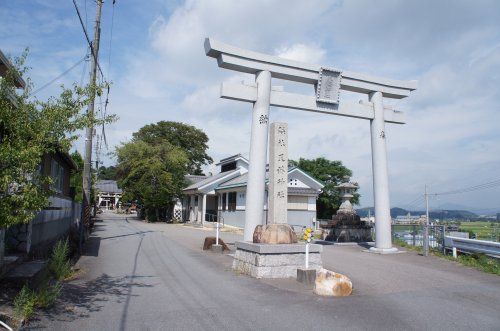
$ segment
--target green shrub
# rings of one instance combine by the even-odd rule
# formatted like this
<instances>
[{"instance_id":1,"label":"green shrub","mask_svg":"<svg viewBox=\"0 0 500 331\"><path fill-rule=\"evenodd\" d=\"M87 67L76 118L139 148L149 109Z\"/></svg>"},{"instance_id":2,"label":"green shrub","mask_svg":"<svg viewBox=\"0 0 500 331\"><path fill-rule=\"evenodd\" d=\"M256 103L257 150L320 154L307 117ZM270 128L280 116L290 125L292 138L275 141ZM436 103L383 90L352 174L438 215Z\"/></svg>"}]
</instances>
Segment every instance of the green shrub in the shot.
<instances>
[{"instance_id":1,"label":"green shrub","mask_svg":"<svg viewBox=\"0 0 500 331\"><path fill-rule=\"evenodd\" d=\"M53 250L52 255L49 261L49 269L57 280L62 280L68 277L72 274L71 264L69 258L69 245L67 239L63 241L58 241Z\"/></svg>"},{"instance_id":2,"label":"green shrub","mask_svg":"<svg viewBox=\"0 0 500 331\"><path fill-rule=\"evenodd\" d=\"M26 321L30 319L33 315L35 310L36 304L36 294L25 284L14 300L14 314L16 318Z\"/></svg>"},{"instance_id":3,"label":"green shrub","mask_svg":"<svg viewBox=\"0 0 500 331\"><path fill-rule=\"evenodd\" d=\"M458 256L458 260L461 264L479 269L485 272L500 275L500 262L483 254L479 254L474 254L468 255L464 254Z\"/></svg>"},{"instance_id":4,"label":"green shrub","mask_svg":"<svg viewBox=\"0 0 500 331\"><path fill-rule=\"evenodd\" d=\"M59 296L62 289L62 285L59 283L57 283L53 285L52 286L48 285L43 286L38 292L36 295L36 303L37 307L43 308L47 308L51 307Z\"/></svg>"}]
</instances>

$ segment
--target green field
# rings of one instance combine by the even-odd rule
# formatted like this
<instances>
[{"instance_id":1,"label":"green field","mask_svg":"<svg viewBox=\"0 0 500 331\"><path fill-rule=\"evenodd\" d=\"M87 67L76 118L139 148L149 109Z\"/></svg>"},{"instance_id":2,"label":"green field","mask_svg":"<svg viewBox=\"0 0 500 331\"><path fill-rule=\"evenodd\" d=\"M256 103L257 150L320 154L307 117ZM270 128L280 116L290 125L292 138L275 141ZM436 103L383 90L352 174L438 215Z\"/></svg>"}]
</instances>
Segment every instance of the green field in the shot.
<instances>
[{"instance_id":1,"label":"green field","mask_svg":"<svg viewBox=\"0 0 500 331\"><path fill-rule=\"evenodd\" d=\"M476 235L476 239L487 240L492 240L498 241L500 234L500 223L494 222L461 222L460 227L459 226L460 231L472 231Z\"/></svg>"}]
</instances>

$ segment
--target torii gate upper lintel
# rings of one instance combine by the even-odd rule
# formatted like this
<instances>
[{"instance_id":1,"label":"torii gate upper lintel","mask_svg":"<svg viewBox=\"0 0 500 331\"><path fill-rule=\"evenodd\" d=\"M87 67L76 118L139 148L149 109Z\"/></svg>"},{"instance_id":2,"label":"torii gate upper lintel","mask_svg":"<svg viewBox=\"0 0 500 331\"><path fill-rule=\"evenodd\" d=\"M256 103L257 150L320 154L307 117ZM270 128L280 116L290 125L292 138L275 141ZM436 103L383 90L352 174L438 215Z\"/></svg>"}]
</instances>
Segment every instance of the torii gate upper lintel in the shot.
<instances>
[{"instance_id":1,"label":"torii gate upper lintel","mask_svg":"<svg viewBox=\"0 0 500 331\"><path fill-rule=\"evenodd\" d=\"M253 103L251 140L245 218L244 240L251 241L255 226L262 223L263 213L267 150L269 107L274 106L371 120L371 137L375 216L376 220L375 225L376 236L374 252L385 253L396 251L391 242L391 223L389 197L385 132L385 123L405 124L404 113L384 106L383 98L401 99L409 96L411 92L417 89L417 81L402 81L318 66L242 49L207 38L205 42L205 51L207 56L216 58L219 67L246 73L255 74L257 84L251 85L222 83L220 97ZM271 86L271 77L314 85L317 97L284 92L282 89ZM369 102L351 103L341 103L338 98L340 89L369 95Z\"/></svg>"}]
</instances>

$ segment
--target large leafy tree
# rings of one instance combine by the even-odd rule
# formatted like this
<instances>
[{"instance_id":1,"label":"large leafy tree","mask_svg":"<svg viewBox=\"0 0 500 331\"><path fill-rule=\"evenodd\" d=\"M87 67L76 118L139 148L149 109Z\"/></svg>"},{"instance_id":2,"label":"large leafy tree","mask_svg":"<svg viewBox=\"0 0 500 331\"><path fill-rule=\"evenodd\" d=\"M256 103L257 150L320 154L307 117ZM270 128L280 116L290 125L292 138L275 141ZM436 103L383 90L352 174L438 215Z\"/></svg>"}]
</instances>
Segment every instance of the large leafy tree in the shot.
<instances>
[{"instance_id":1,"label":"large leafy tree","mask_svg":"<svg viewBox=\"0 0 500 331\"><path fill-rule=\"evenodd\" d=\"M87 116L83 111L89 103L91 96L100 93L100 87L93 86L81 87L75 85L71 88L63 88L60 95L43 101L31 98L32 83L26 76L27 70L24 66L25 55L14 61L14 67L9 69L5 77L0 80L0 228L31 220L37 212L48 205L48 198L50 194L50 179L39 172L42 155L59 151L67 152L77 137L77 132L90 124L97 125L114 120L112 115L103 120L98 120L94 117ZM18 77L24 77L27 83L25 89L21 92L17 91L15 82Z\"/></svg>"},{"instance_id":2,"label":"large leafy tree","mask_svg":"<svg viewBox=\"0 0 500 331\"><path fill-rule=\"evenodd\" d=\"M102 180L116 180L116 167L114 166L104 167L106 166L102 166L98 168L97 179Z\"/></svg>"},{"instance_id":3,"label":"large leafy tree","mask_svg":"<svg viewBox=\"0 0 500 331\"><path fill-rule=\"evenodd\" d=\"M314 159L308 159L300 158L299 161L292 161L292 164L298 167L323 182L324 186L323 191L318 198L317 207L318 218L325 219L330 219L338 209L341 203L340 192L335 187L344 181L344 176L352 176L352 171L343 165L341 161L332 161L322 157ZM359 203L359 194L355 192L354 197L351 201L354 205Z\"/></svg>"},{"instance_id":4,"label":"large leafy tree","mask_svg":"<svg viewBox=\"0 0 500 331\"><path fill-rule=\"evenodd\" d=\"M189 158L184 150L165 141L161 144L151 144L141 140L135 139L133 141L123 144L116 149L116 155L118 160L118 164L116 168L120 186L124 191L123 201L137 201L142 207L148 220L157 221L165 217L174 205L174 199L180 195L182 189L185 185L184 177L187 172L189 162Z\"/></svg>"},{"instance_id":5,"label":"large leafy tree","mask_svg":"<svg viewBox=\"0 0 500 331\"><path fill-rule=\"evenodd\" d=\"M213 162L212 158L207 154L208 144L208 137L203 131L193 126L182 123L170 121L161 121L157 123L146 125L133 135L133 140L141 140L153 146L160 145L166 143L179 148L185 152L189 160L188 167L189 174L202 175L201 167L206 164L209 164Z\"/></svg>"}]
</instances>

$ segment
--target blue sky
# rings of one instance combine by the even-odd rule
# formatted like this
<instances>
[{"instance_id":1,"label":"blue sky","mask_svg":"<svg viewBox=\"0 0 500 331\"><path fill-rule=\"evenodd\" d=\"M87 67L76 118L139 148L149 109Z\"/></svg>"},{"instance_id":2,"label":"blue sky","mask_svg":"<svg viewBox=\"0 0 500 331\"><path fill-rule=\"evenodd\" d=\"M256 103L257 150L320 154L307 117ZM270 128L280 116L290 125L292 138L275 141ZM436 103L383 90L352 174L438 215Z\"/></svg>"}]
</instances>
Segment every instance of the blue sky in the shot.
<instances>
[{"instance_id":1,"label":"blue sky","mask_svg":"<svg viewBox=\"0 0 500 331\"><path fill-rule=\"evenodd\" d=\"M434 193L469 186L500 178L500 87L500 1L490 1L205 1L116 0L110 66L109 60L112 4L111 0L104 3L100 57L101 66L107 78L113 82L109 111L120 116L120 121L107 127L106 132L110 148L130 138L132 133L146 124L163 120L183 121L203 129L210 138L210 153L215 160L238 152L248 156L251 105L219 99L219 84L223 81L251 81L253 77L217 68L215 60L204 56L203 39L210 36L236 46L298 60L403 80L418 79L420 88L406 100L386 102L407 113L407 125L387 125L387 136L391 193L391 205L422 209L422 205L406 205L421 194L426 183ZM29 64L35 88L43 85L84 57L86 52L84 36L71 1L4 1L0 8L0 48L10 56L19 55L26 46L30 48ZM369 123L361 120L282 109L271 109L271 121L287 121L290 129L290 158L323 156L343 161L353 172L353 179L361 184L362 206L372 205L371 166ZM432 199L434 208L462 206L473 209L500 208L500 188ZM82 63L57 82L36 94L41 99L58 93L58 85L88 80L88 64ZM81 12L91 32L95 13L95 1L76 0ZM285 84L286 88L312 94L309 89ZM82 152L83 138L74 147ZM342 99L361 98L345 94ZM113 162L110 157L105 157L106 165Z\"/></svg>"}]
</instances>

